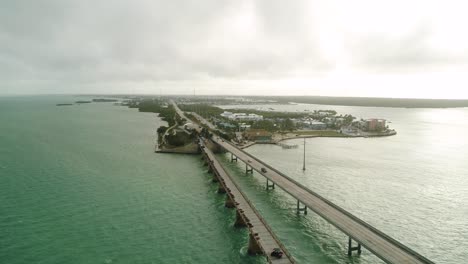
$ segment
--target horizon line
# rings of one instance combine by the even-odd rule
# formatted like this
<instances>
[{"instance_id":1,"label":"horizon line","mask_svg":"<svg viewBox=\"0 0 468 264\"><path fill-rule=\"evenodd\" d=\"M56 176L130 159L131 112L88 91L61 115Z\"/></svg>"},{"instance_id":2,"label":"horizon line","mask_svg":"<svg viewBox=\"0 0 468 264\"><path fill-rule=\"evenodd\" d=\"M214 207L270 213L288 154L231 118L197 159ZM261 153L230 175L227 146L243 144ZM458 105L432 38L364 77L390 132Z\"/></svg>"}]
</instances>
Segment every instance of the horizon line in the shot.
<instances>
[{"instance_id":1,"label":"horizon line","mask_svg":"<svg viewBox=\"0 0 468 264\"><path fill-rule=\"evenodd\" d=\"M197 97L207 97L211 96L216 97L279 97L317 97L324 98L361 99L382 99L405 100L441 100L460 101L464 101L468 100L468 98L432 98L410 97L390 97L368 96L351 96L329 95L299 95L295 94L291 95L270 95L248 94L200 94L194 95L189 93L183 94L170 94L148 93L81 93L83 94L77 93L20 93L16 94L12 93L10 94L0 94L0 97L9 97L36 96L174 96Z\"/></svg>"}]
</instances>

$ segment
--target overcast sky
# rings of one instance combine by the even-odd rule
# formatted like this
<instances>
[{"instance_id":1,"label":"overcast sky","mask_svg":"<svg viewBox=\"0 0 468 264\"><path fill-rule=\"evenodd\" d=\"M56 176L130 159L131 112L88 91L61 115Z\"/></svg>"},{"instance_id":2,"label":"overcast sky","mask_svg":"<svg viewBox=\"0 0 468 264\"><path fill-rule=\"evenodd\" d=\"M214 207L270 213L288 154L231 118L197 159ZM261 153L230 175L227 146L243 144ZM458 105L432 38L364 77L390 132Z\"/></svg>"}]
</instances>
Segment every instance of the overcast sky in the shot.
<instances>
[{"instance_id":1,"label":"overcast sky","mask_svg":"<svg viewBox=\"0 0 468 264\"><path fill-rule=\"evenodd\" d=\"M448 98L468 98L468 3L464 1L399 0L385 1L375 0L265 1L179 0L163 1L145 0L75 0L0 0L0 94L103 93L206 94L307 95Z\"/></svg>"}]
</instances>

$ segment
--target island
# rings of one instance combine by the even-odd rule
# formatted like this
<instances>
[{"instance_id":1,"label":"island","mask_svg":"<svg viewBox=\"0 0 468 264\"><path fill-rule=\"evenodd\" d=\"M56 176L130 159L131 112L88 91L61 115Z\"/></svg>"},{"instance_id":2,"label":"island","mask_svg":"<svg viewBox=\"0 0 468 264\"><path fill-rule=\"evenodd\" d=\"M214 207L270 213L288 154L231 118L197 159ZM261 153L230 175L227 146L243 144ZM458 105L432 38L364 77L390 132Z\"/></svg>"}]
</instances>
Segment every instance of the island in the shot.
<instances>
[{"instance_id":1,"label":"island","mask_svg":"<svg viewBox=\"0 0 468 264\"><path fill-rule=\"evenodd\" d=\"M109 99L99 98L97 99L92 99L92 102L117 102L120 100L114 99Z\"/></svg>"},{"instance_id":2,"label":"island","mask_svg":"<svg viewBox=\"0 0 468 264\"><path fill-rule=\"evenodd\" d=\"M205 137L216 135L235 144L240 148L245 148L257 144L276 144L286 148L293 148L298 146L283 143L284 140L299 138L322 137L340 137L344 138L393 136L398 133L389 127L387 120L380 118L359 119L349 114L340 114L332 109L328 109L298 112L265 111L249 109L222 109L216 106L187 98L176 98L177 102L164 98L151 99L145 98L137 98L129 101L128 106L132 108L137 108L142 112L151 112L158 113L163 120L168 122L168 126L162 126L157 129L158 141L156 147L156 152L187 153L198 153L196 138L200 134ZM180 110L176 110L171 102L175 102Z\"/></svg>"}]
</instances>

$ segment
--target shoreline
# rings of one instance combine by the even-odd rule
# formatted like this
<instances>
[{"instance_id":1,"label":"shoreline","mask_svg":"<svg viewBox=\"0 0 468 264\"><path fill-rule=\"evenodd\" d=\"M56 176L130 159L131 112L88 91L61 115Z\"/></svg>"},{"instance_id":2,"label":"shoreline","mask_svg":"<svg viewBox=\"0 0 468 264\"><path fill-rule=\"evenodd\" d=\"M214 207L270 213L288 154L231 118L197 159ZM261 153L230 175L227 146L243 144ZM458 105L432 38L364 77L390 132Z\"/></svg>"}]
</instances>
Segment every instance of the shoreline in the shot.
<instances>
[{"instance_id":1,"label":"shoreline","mask_svg":"<svg viewBox=\"0 0 468 264\"><path fill-rule=\"evenodd\" d=\"M235 144L241 149L245 149L258 144L271 144L278 145L278 143L289 140L305 138L368 138L387 137L397 135L397 134L396 130L392 133L383 134L367 135L348 135L344 134L335 136L329 135L299 135L295 136L283 137L279 139L274 140L270 142L251 142L245 145L240 146L242 145Z\"/></svg>"}]
</instances>

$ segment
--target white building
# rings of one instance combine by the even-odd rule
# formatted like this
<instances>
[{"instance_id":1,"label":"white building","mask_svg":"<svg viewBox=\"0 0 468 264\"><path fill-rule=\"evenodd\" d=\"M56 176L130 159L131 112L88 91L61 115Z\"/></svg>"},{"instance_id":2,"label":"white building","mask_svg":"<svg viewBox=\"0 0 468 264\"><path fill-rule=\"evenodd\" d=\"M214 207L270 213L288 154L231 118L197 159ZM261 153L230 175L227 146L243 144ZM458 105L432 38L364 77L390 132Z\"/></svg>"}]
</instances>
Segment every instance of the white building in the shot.
<instances>
[{"instance_id":1,"label":"white building","mask_svg":"<svg viewBox=\"0 0 468 264\"><path fill-rule=\"evenodd\" d=\"M231 120L240 121L256 121L263 120L263 116L261 115L254 114L238 113L234 113L225 111L221 114L220 115Z\"/></svg>"},{"instance_id":2,"label":"white building","mask_svg":"<svg viewBox=\"0 0 468 264\"><path fill-rule=\"evenodd\" d=\"M225 111L219 115L221 115L221 116L226 118L230 118L233 114L232 112Z\"/></svg>"}]
</instances>

